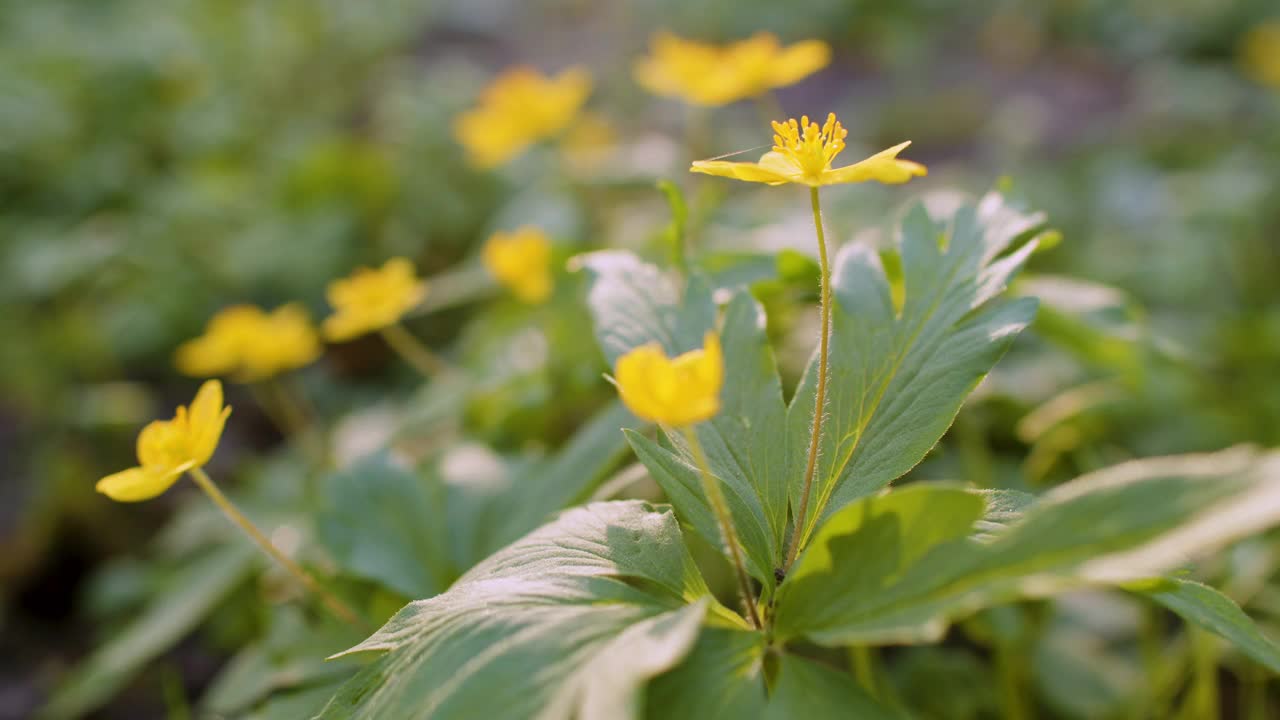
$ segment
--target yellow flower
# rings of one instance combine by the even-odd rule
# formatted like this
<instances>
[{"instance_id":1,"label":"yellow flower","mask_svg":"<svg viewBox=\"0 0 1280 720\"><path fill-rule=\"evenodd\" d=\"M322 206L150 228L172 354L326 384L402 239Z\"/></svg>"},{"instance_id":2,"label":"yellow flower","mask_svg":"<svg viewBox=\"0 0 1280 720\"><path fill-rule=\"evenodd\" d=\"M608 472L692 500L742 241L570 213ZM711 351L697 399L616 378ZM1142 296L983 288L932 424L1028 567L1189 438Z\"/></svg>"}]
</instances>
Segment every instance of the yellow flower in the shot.
<instances>
[{"instance_id":1,"label":"yellow flower","mask_svg":"<svg viewBox=\"0 0 1280 720\"><path fill-rule=\"evenodd\" d=\"M671 426L691 425L713 417L721 407L719 397L723 380L723 360L719 339L715 332L708 332L704 339L704 347L669 359L658 344L653 343L635 348L618 359L615 381L623 403L638 417Z\"/></svg>"},{"instance_id":2,"label":"yellow flower","mask_svg":"<svg viewBox=\"0 0 1280 720\"><path fill-rule=\"evenodd\" d=\"M815 40L804 41L783 48L772 33L758 33L747 39L721 46L689 41L663 31L651 39L651 54L636 64L635 78L645 88L658 95L680 98L694 105L719 106L759 95L771 89L793 84L830 63L831 51L825 43Z\"/></svg>"},{"instance_id":3,"label":"yellow flower","mask_svg":"<svg viewBox=\"0 0 1280 720\"><path fill-rule=\"evenodd\" d=\"M261 379L309 364L319 356L321 347L306 311L297 303L289 303L268 314L255 305L237 305L224 309L211 319L202 335L180 345L175 354L175 364L182 373L194 376L234 375L238 380L249 381Z\"/></svg>"},{"instance_id":4,"label":"yellow flower","mask_svg":"<svg viewBox=\"0 0 1280 720\"><path fill-rule=\"evenodd\" d=\"M590 75L582 68L570 68L554 77L545 76L532 68L516 67L498 76L482 93L478 106L455 119L454 135L467 151L473 163L482 167L496 167L517 156L532 144L555 135L566 128L573 120L591 91Z\"/></svg>"},{"instance_id":5,"label":"yellow flower","mask_svg":"<svg viewBox=\"0 0 1280 720\"><path fill-rule=\"evenodd\" d=\"M1259 82L1280 89L1280 19L1263 23L1253 28L1244 36L1240 46L1240 61L1246 71Z\"/></svg>"},{"instance_id":6,"label":"yellow flower","mask_svg":"<svg viewBox=\"0 0 1280 720\"><path fill-rule=\"evenodd\" d=\"M223 309L210 319L203 334L180 345L175 354L175 363L180 372L194 377L205 377L230 374L241 369L244 349L253 339L264 315L261 309L252 305L237 305Z\"/></svg>"},{"instance_id":7,"label":"yellow flower","mask_svg":"<svg viewBox=\"0 0 1280 720\"><path fill-rule=\"evenodd\" d=\"M349 277L332 281L327 288L327 298L334 311L323 323L323 335L330 341L341 342L393 325L426 298L427 283L417 278L412 264L406 258L394 258L387 261L380 269L358 268Z\"/></svg>"},{"instance_id":8,"label":"yellow flower","mask_svg":"<svg viewBox=\"0 0 1280 720\"><path fill-rule=\"evenodd\" d=\"M482 254L484 264L490 273L510 289L521 300L528 303L540 303L550 295L553 286L550 266L551 244L545 233L534 227L523 227L513 232L496 232L485 244Z\"/></svg>"},{"instance_id":9,"label":"yellow flower","mask_svg":"<svg viewBox=\"0 0 1280 720\"><path fill-rule=\"evenodd\" d=\"M288 303L267 314L263 314L250 342L246 343L242 351L242 371L240 379L248 381L267 378L282 372L306 366L318 358L322 351L319 340L306 310L299 303Z\"/></svg>"},{"instance_id":10,"label":"yellow flower","mask_svg":"<svg viewBox=\"0 0 1280 720\"><path fill-rule=\"evenodd\" d=\"M142 430L137 439L137 454L139 466L102 478L95 488L115 501L132 502L145 500L158 496L170 487L183 473L204 466L215 451L231 408L223 406L222 386L218 380L208 380L202 385L190 407L179 406L173 419L153 421Z\"/></svg>"},{"instance_id":11,"label":"yellow flower","mask_svg":"<svg viewBox=\"0 0 1280 720\"><path fill-rule=\"evenodd\" d=\"M694 162L690 171L773 185L796 183L816 187L825 185L874 181L889 184L905 183L913 177L927 175L927 169L922 165L909 161L897 159L897 155L911 143L906 141L852 165L832 169L831 162L844 149L847 132L832 113L821 128L804 116L799 123L794 118L785 123L773 122L775 146L756 163L712 160Z\"/></svg>"}]
</instances>

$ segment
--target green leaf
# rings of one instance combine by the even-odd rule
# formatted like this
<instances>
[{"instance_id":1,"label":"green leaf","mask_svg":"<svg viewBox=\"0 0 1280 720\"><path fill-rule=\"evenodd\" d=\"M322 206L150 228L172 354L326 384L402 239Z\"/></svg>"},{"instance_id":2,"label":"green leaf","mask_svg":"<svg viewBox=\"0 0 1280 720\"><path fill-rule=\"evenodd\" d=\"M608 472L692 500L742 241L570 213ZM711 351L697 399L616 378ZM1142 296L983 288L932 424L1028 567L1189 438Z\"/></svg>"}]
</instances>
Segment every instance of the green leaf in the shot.
<instances>
[{"instance_id":1,"label":"green leaf","mask_svg":"<svg viewBox=\"0 0 1280 720\"><path fill-rule=\"evenodd\" d=\"M669 260L674 267L684 270L687 264L685 241L688 216L688 209L682 192L678 185L668 180L659 180L656 184L657 189L663 193L666 199L672 215L671 221L663 230L661 234L664 242L668 248Z\"/></svg>"},{"instance_id":2,"label":"green leaf","mask_svg":"<svg viewBox=\"0 0 1280 720\"><path fill-rule=\"evenodd\" d=\"M448 543L443 489L439 483L393 464L385 454L376 454L363 459L351 467L324 477L322 488L324 504L317 517L319 537L344 571L356 576L377 581L408 598L427 597L441 592L455 575L445 551Z\"/></svg>"},{"instance_id":3,"label":"green leaf","mask_svg":"<svg viewBox=\"0 0 1280 720\"><path fill-rule=\"evenodd\" d=\"M641 426L640 422L619 402L613 402L601 410L584 425L553 455L538 463L524 476L511 479L512 491L498 496L495 505L495 521L489 529L493 534L486 539L485 548L487 554L497 550L552 519L557 512L587 498L618 464L626 453L627 445L621 429Z\"/></svg>"},{"instance_id":4,"label":"green leaf","mask_svg":"<svg viewBox=\"0 0 1280 720\"><path fill-rule=\"evenodd\" d=\"M785 409L775 361L766 337L764 312L746 290L734 293L725 311L721 337L725 359L725 391L720 414L697 427L698 436L707 453L711 470L723 485L751 572L771 592L774 582L773 569L779 565L787 520L786 452L784 435ZM716 309L704 282L695 276L681 303L674 287L656 267L647 265L626 252L603 252L584 256L582 263L594 276L588 301L597 324L597 337L610 362L635 347L656 341L671 355L702 346L704 332L715 327ZM633 431L626 436L681 517L716 548L721 548L721 534L702 491L699 475L682 435L668 432L673 453Z\"/></svg>"},{"instance_id":5,"label":"green leaf","mask_svg":"<svg viewBox=\"0 0 1280 720\"><path fill-rule=\"evenodd\" d=\"M618 358L633 348L652 342L658 342L668 355L675 355L702 345L704 334L716 326L716 309L707 283L697 276L693 276L682 294L673 276L625 251L599 251L576 257L574 266L586 271L590 277L587 303L594 321L596 337L610 367L614 366Z\"/></svg>"},{"instance_id":6,"label":"green leaf","mask_svg":"<svg viewBox=\"0 0 1280 720\"><path fill-rule=\"evenodd\" d=\"M1166 577L1150 584L1143 583L1127 586L1130 590L1149 598L1178 614L1185 619L1206 629L1233 643L1239 650L1273 672L1280 673L1280 646L1268 637L1237 604L1225 595L1209 586L1196 582Z\"/></svg>"},{"instance_id":7,"label":"green leaf","mask_svg":"<svg viewBox=\"0 0 1280 720\"><path fill-rule=\"evenodd\" d=\"M929 485L914 485L888 494L865 499L835 515L820 530L779 590L776 631L780 637L792 637L817 628L839 626L845 617L858 615L865 607L876 607L903 577L932 550L953 547L957 541L964 541L985 510L983 497L960 488Z\"/></svg>"},{"instance_id":8,"label":"green leaf","mask_svg":"<svg viewBox=\"0 0 1280 720\"><path fill-rule=\"evenodd\" d=\"M806 536L825 518L857 499L877 491L915 466L949 427L964 400L1035 314L1035 299L995 300L1034 248L1034 241L1001 258L1012 243L1039 228L1042 218L1013 211L994 193L975 206L963 206L946 218L932 219L922 203L913 208L902 222L898 255L888 254L893 266L901 265L901 300L897 298L881 257L868 246L848 245L837 254L834 272L830 366L820 459L805 531ZM787 418L790 449L791 502L799 506L813 417L818 366L816 352L790 405Z\"/></svg>"},{"instance_id":9,"label":"green leaf","mask_svg":"<svg viewBox=\"0 0 1280 720\"><path fill-rule=\"evenodd\" d=\"M709 627L704 629L693 648L684 661L668 672L654 679L648 687L646 704L649 718L665 720L748 720L761 717L766 701L763 662L765 651L763 637L757 632Z\"/></svg>"},{"instance_id":10,"label":"green leaf","mask_svg":"<svg viewBox=\"0 0 1280 720\"><path fill-rule=\"evenodd\" d=\"M775 362L765 336L763 311L747 292L736 292L726 310L722 335L725 360L725 386L731 390L723 394L721 410L714 418L695 427L699 440L706 451L712 474L721 482L748 559L749 571L771 591L774 581L773 569L779 566L787 520L785 436L777 430L784 424L785 410ZM640 460L645 463L680 515L716 547L721 547L719 528L701 488L701 481L691 452L681 433L667 433L675 452L668 451L636 432L627 435Z\"/></svg>"},{"instance_id":11,"label":"green leaf","mask_svg":"<svg viewBox=\"0 0 1280 720\"><path fill-rule=\"evenodd\" d=\"M1023 597L1039 597L1088 584L1133 582L1183 564L1187 558L1280 523L1280 455L1259 455L1239 449L1207 455L1163 458L1125 463L1057 487L1005 528L984 523L973 537L960 537L957 530L966 516L976 520L981 513L957 498L942 499L945 488L906 489L859 501L836 514L820 531L779 590L777 608L777 635L782 638L802 636L826 645L916 642L938 639L950 619L990 605ZM910 491L939 516L928 540L915 539L925 521L911 521L912 500L892 500Z\"/></svg>"},{"instance_id":12,"label":"green leaf","mask_svg":"<svg viewBox=\"0 0 1280 720\"><path fill-rule=\"evenodd\" d=\"M344 686L320 715L324 718L390 718L563 717L597 711L634 711L638 690L648 678L677 662L692 645L710 596L685 546L672 511L636 501L598 503L569 511L477 565L443 595L409 604L369 639L342 654L379 653L379 657Z\"/></svg>"},{"instance_id":13,"label":"green leaf","mask_svg":"<svg viewBox=\"0 0 1280 720\"><path fill-rule=\"evenodd\" d=\"M864 689L855 682L847 672L842 673L813 661L789 654L781 654L779 674L764 717L768 720L790 720L794 718L856 718L860 720L904 720L908 717L905 713L885 707L868 695Z\"/></svg>"},{"instance_id":14,"label":"green leaf","mask_svg":"<svg viewBox=\"0 0 1280 720\"><path fill-rule=\"evenodd\" d=\"M254 548L246 542L234 542L220 547L186 566L172 581L170 591L157 595L125 629L98 649L54 690L51 702L42 709L39 716L48 720L79 717L99 706L113 695L151 660L194 629L233 589L247 578L253 569L256 557Z\"/></svg>"},{"instance_id":15,"label":"green leaf","mask_svg":"<svg viewBox=\"0 0 1280 720\"><path fill-rule=\"evenodd\" d=\"M342 682L355 673L355 668L348 663L324 661L325 657L355 642L359 637L351 626L322 617L317 621L308 621L301 609L290 604L274 608L267 636L240 650L223 668L199 700L205 715L220 717L246 717L256 705L264 709L279 700L278 706L291 704L282 699L315 687L328 687L328 694L318 700L312 710L317 712Z\"/></svg>"},{"instance_id":16,"label":"green leaf","mask_svg":"<svg viewBox=\"0 0 1280 720\"><path fill-rule=\"evenodd\" d=\"M647 697L648 717L665 720L790 720L794 718L826 718L847 717L862 720L895 720L905 716L881 705L867 695L851 676L785 652L777 653L777 669L772 695L766 696L765 669L766 645L760 633L708 627L702 633L693 649L682 663L650 683Z\"/></svg>"}]
</instances>

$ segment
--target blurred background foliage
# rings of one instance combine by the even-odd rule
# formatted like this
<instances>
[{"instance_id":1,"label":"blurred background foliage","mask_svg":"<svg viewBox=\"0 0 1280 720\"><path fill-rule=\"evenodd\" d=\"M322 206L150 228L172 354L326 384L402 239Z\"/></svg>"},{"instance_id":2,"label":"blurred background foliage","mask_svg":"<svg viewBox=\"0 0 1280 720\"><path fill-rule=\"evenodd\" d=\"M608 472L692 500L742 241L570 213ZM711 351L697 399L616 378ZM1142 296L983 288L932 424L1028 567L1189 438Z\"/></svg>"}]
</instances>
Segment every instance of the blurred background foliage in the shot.
<instances>
[{"instance_id":1,"label":"blurred background foliage","mask_svg":"<svg viewBox=\"0 0 1280 720\"><path fill-rule=\"evenodd\" d=\"M321 318L325 283L357 266L404 254L440 291L412 330L468 372L465 384L425 387L375 339L332 347L323 362L289 378L333 425L339 456L354 457L397 430L423 452L461 442L492 462L529 463L554 450L611 400L576 276L558 270L556 295L543 306L525 306L497 291L474 258L491 232L534 223L555 238L557 265L582 249L628 246L662 260L670 213L654 181L671 178L689 199L689 237L701 264L727 284L748 279L769 310L785 378L797 378L815 330L807 209L795 194L701 181L685 172L688 160L761 146L770 108L747 102L704 113L643 93L630 71L656 29L721 42L769 29L787 41L821 37L836 51L827 69L776 96L787 115L838 113L850 132L850 155L909 139L931 177L908 188L831 189L826 204L834 237L878 242L903 201L930 187L977 193L997 185L1047 214L1063 241L1039 253L1016 290L1044 299L1035 330L1002 362L916 477L962 479L979 485L1034 489L1125 458L1280 440L1280 45L1275 4L1264 1L1163 0L945 3L936 0L662 1L172 0L47 0L0 3L0 513L0 717L27 717L77 661L155 599L200 579L211 584L134 642L155 672L84 690L101 717L147 717L178 712L209 689L212 706L297 717L328 692L323 665L288 666L295 695L258 705L272 687L249 688L226 673L263 677L271 659L320 658L353 640L297 631L306 621L279 600L291 591L270 572L263 574L214 515L182 491L142 506L115 506L91 491L95 478L130 463L136 428L189 397L193 383L172 370L172 352L222 306L249 301L269 307L299 299ZM962 641L903 655L889 679L903 695L922 687L948 700L921 712L937 717L991 717L994 689L979 681L987 650L1026 652L1044 704L1065 717L1108 717L1140 684L1141 659L1116 656L1122 638L1150 631L1154 616L1087 595L1077 602L991 613L968 624ZM498 172L469 167L449 128L494 73L516 63L553 71L580 63L595 77L589 113L558 146L537 148ZM290 517L316 507L314 481L245 390L231 388L235 415L214 467L255 510ZM1259 538L1207 570L1265 624L1280 624L1280 545ZM400 588L373 588L370 602L384 618L405 599Z\"/></svg>"}]
</instances>

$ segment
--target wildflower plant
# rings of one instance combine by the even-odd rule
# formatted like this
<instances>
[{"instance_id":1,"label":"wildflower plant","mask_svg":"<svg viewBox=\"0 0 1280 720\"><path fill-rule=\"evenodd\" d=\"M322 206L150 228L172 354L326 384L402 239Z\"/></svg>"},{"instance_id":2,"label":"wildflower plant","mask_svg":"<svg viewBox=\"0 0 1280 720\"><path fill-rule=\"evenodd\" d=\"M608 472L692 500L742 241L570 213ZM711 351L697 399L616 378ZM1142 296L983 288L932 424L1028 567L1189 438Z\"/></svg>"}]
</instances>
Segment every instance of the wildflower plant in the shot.
<instances>
[{"instance_id":1,"label":"wildflower plant","mask_svg":"<svg viewBox=\"0 0 1280 720\"><path fill-rule=\"evenodd\" d=\"M1167 574L1190 558L1280 521L1280 466L1274 455L1241 448L1213 455L1137 461L1079 478L1041 497L934 482L887 488L922 459L948 428L964 400L1031 320L1037 307L1033 298L1004 299L1005 286L1035 248L1045 222L993 194L939 214L917 203L898 226L896 247L883 255L857 243L839 249L824 297L831 329L787 404L762 309L745 287L714 287L695 265L677 275L621 250L581 256L595 332L622 401L641 420L659 425L656 437L641 424L625 430L628 443L670 505L634 500L599 501L572 508L478 563L438 595L409 603L370 638L337 656L367 663L321 709L318 718L482 717L902 717L902 711L865 670L877 646L935 642L951 624L986 607L1078 588L1107 586L1147 598L1235 642L1251 659L1280 668L1280 649L1264 640L1241 610L1213 589ZM690 534L715 548L736 578L737 602L722 601L707 583L691 549ZM835 649L862 660L845 667ZM824 381L829 401L817 400Z\"/></svg>"},{"instance_id":2,"label":"wildflower plant","mask_svg":"<svg viewBox=\"0 0 1280 720\"><path fill-rule=\"evenodd\" d=\"M561 275L549 237L532 225L491 235L459 284L485 272L521 302L500 304L503 323L556 317L600 352L575 352L573 369L609 392L557 448L487 446L463 423L473 386L403 326L450 278L421 278L406 257L335 279L326 288L331 313L316 332L301 305L228 307L174 355L183 373L258 383L314 362L322 346L376 334L424 375L425 386L386 419L354 424L380 431L374 451L293 468L303 489L288 523L273 516L292 459L264 464L268 499L246 515L205 472L229 420L219 380L206 381L190 405L144 427L137 439L138 466L100 479L97 490L120 503L151 500L188 476L228 520L306 592L270 612L293 620L284 651L276 633L238 654L210 692L210 716L350 718L899 718L911 715L878 666L880 647L936 644L956 624L969 629L994 608L1071 591L1103 589L1141 599L1228 641L1253 663L1280 673L1280 650L1227 595L1184 577L1187 563L1280 523L1280 454L1253 448L1133 461L1096 470L1039 494L907 477L946 435L962 406L1037 316L1038 299L1008 288L1050 232L1045 218L996 191L974 200L931 194L908 204L881 247L837 241L824 224L821 187L868 182L899 186L928 173L924 165L901 157L907 141L848 165L838 165L848 134L833 113L820 124L806 117L773 123L773 147L754 163L715 158L691 163L693 173L809 192L817 270L791 276L806 301L817 291L817 332L804 339L809 360L789 387L760 287L683 248L689 212L676 185L664 184L675 218L662 234L677 251L663 265L635 251L602 250L580 254ZM830 48L814 40L784 47L772 34L714 47L662 34L634 72L652 92L708 107L758 97L816 72L830 61ZM479 167L497 167L572 126L592 88L585 69L550 76L519 67L500 75L453 124L455 138ZM183 602L206 610L250 576L249 560L237 555L191 568L192 591ZM153 647L169 616L144 626L124 645ZM549 344L544 328L522 328L528 356ZM999 707L1009 717L1027 716L1014 689ZM768 282L783 275L781 258L768 255ZM282 688L293 691L284 705L263 700ZM102 652L98 665L115 665L118 653Z\"/></svg>"}]
</instances>

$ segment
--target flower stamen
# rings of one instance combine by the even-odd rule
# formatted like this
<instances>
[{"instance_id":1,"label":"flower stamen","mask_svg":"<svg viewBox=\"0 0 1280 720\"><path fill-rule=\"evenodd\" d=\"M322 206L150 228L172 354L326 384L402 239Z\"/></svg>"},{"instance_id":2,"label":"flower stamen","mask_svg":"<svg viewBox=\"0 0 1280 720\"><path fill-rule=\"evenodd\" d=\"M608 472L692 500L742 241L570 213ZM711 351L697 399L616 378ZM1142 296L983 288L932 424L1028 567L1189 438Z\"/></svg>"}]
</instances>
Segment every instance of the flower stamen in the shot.
<instances>
[{"instance_id":1,"label":"flower stamen","mask_svg":"<svg viewBox=\"0 0 1280 720\"><path fill-rule=\"evenodd\" d=\"M773 151L782 155L795 165L805 177L816 179L829 169L833 160L845 147L844 139L848 134L836 118L835 113L829 113L825 123L820 127L804 115L798 124L794 118L785 123L773 122L772 126L775 132Z\"/></svg>"}]
</instances>

